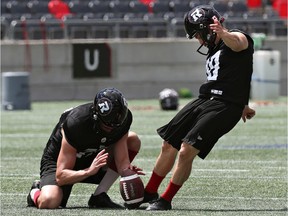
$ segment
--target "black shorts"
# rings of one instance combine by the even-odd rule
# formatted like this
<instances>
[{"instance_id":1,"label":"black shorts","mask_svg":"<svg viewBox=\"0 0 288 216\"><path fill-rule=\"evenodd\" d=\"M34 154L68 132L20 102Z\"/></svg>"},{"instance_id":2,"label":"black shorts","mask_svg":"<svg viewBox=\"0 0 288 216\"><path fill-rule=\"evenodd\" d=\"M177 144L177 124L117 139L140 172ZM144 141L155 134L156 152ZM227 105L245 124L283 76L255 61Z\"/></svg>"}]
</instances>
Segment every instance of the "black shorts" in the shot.
<instances>
[{"instance_id":1,"label":"black shorts","mask_svg":"<svg viewBox=\"0 0 288 216\"><path fill-rule=\"evenodd\" d=\"M56 178L56 173L57 163L55 159L51 159L45 154L44 153L41 160L40 175L40 186L41 188L46 185L57 185ZM75 166L72 170L81 170L89 167L96 156L99 153L100 149L99 151L94 153L87 156L84 156L80 158L77 158ZM83 183L99 184L102 179L106 173L106 170L101 168L96 174L87 178L80 182ZM67 202L69 198L73 185L65 185L60 187L63 191L63 198L60 206L62 207L66 207Z\"/></svg>"},{"instance_id":2,"label":"black shorts","mask_svg":"<svg viewBox=\"0 0 288 216\"><path fill-rule=\"evenodd\" d=\"M183 142L191 145L201 152L197 155L203 159L207 156L219 138L231 130L237 123L241 119L242 113L244 107L228 102L222 101L215 99L205 99L199 98L189 103L179 111L173 119L167 124L157 130L158 134L166 141L179 151Z\"/></svg>"}]
</instances>

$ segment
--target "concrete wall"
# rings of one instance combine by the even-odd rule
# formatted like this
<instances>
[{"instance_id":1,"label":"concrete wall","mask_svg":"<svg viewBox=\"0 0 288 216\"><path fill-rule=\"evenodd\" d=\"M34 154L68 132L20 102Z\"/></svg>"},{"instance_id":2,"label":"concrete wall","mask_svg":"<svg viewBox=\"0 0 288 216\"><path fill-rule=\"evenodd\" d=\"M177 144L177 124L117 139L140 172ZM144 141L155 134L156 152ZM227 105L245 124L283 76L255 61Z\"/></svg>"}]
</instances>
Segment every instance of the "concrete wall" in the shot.
<instances>
[{"instance_id":1,"label":"concrete wall","mask_svg":"<svg viewBox=\"0 0 288 216\"><path fill-rule=\"evenodd\" d=\"M30 71L30 89L32 101L63 100L91 100L99 89L110 86L118 88L125 94L128 99L140 99L157 98L160 91L167 87L177 89L185 87L190 89L197 96L199 87L205 80L205 56L199 55L196 51L199 45L197 41L192 41L175 39L151 40L133 40L94 40L60 41L30 41L28 45L24 42L1 42L1 71ZM111 48L112 56L112 78L104 78L74 79L72 76L72 43L102 43L108 43ZM280 89L281 95L287 95L287 39L267 39L266 45L281 51L281 78Z\"/></svg>"}]
</instances>

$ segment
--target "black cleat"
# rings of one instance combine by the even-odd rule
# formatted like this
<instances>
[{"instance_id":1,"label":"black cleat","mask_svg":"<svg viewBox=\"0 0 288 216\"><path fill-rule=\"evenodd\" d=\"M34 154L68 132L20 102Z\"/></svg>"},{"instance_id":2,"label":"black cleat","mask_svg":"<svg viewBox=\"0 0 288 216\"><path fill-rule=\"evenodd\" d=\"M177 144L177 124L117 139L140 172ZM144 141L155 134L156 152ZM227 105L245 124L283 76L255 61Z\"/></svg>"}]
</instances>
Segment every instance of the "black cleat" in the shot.
<instances>
[{"instance_id":1,"label":"black cleat","mask_svg":"<svg viewBox=\"0 0 288 216\"><path fill-rule=\"evenodd\" d=\"M35 180L32 184L31 188L27 197L27 207L34 207L36 206L30 194L31 191L36 188L40 189L40 180Z\"/></svg>"},{"instance_id":2,"label":"black cleat","mask_svg":"<svg viewBox=\"0 0 288 216\"><path fill-rule=\"evenodd\" d=\"M159 198L159 194L157 192L155 193L149 193L145 191L144 192L144 198L142 202L143 203L150 203L157 200Z\"/></svg>"},{"instance_id":3,"label":"black cleat","mask_svg":"<svg viewBox=\"0 0 288 216\"><path fill-rule=\"evenodd\" d=\"M159 194L157 192L155 193L151 193L144 191L144 197L142 201L138 203L132 204L130 204L124 203L124 206L128 209L137 209L139 208L141 204L146 203L151 203L155 201L159 198Z\"/></svg>"},{"instance_id":4,"label":"black cleat","mask_svg":"<svg viewBox=\"0 0 288 216\"><path fill-rule=\"evenodd\" d=\"M138 209L142 203L142 202L131 204L129 204L125 202L124 204L125 208L129 210L134 209Z\"/></svg>"},{"instance_id":5,"label":"black cleat","mask_svg":"<svg viewBox=\"0 0 288 216\"><path fill-rule=\"evenodd\" d=\"M102 193L98 195L94 195L92 194L88 202L88 204L89 208L93 208L106 209L124 209L124 207L118 204L113 202L108 195L104 192L102 192Z\"/></svg>"},{"instance_id":6,"label":"black cleat","mask_svg":"<svg viewBox=\"0 0 288 216\"><path fill-rule=\"evenodd\" d=\"M172 209L171 202L169 202L164 199L160 197L160 198L152 203L150 203L148 207L145 209L148 211L161 211L170 210Z\"/></svg>"}]
</instances>

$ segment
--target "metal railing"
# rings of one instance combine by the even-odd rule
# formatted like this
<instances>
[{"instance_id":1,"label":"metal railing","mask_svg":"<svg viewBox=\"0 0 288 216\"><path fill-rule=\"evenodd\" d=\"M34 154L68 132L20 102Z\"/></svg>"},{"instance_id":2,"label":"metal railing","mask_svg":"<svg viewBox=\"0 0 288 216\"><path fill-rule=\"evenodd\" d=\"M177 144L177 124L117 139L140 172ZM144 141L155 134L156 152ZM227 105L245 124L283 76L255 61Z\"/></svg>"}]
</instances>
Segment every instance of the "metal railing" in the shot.
<instances>
[{"instance_id":1,"label":"metal railing","mask_svg":"<svg viewBox=\"0 0 288 216\"><path fill-rule=\"evenodd\" d=\"M98 19L89 19L85 20L81 19L68 19L64 20L48 19L24 19L14 20L9 23L4 21L1 22L2 39L7 40L40 39L62 39L85 38L141 38L178 37L185 37L183 19L179 18L175 18L166 20L161 18L146 19L148 20L138 18L129 20L119 19L112 19L108 20ZM287 23L279 18L264 19L260 18L246 19L232 18L225 21L226 28L236 28L241 29L249 33L257 33L262 32L267 35L276 36L287 36Z\"/></svg>"}]
</instances>

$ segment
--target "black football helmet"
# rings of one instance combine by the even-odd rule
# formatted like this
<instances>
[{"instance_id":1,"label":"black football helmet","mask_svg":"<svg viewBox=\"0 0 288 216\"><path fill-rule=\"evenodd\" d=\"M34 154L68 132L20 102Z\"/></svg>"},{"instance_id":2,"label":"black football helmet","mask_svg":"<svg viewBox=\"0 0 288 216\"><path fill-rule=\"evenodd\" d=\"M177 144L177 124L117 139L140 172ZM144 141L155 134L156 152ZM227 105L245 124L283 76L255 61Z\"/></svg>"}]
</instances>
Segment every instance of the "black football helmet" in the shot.
<instances>
[{"instance_id":1,"label":"black football helmet","mask_svg":"<svg viewBox=\"0 0 288 216\"><path fill-rule=\"evenodd\" d=\"M160 105L163 111L164 110L177 110L179 105L179 96L177 92L173 89L165 88L159 94Z\"/></svg>"},{"instance_id":2,"label":"black football helmet","mask_svg":"<svg viewBox=\"0 0 288 216\"><path fill-rule=\"evenodd\" d=\"M200 54L206 55L209 53L202 53L200 50L204 44L209 50L213 48L214 48L215 45L216 33L213 33L209 26L209 25L214 23L214 19L216 19L220 21L220 23L224 23L224 19L212 6L208 5L201 5L196 7L190 11L185 15L184 21L184 25L188 40L194 38L196 34L200 34L199 35L204 42L197 50Z\"/></svg>"},{"instance_id":3,"label":"black football helmet","mask_svg":"<svg viewBox=\"0 0 288 216\"><path fill-rule=\"evenodd\" d=\"M118 89L114 88L105 88L95 95L93 111L94 112L93 117L94 120L98 120L98 119L104 124L110 127L114 128L118 127L123 124L123 123L127 116L128 111L127 102L123 95Z\"/></svg>"}]
</instances>

